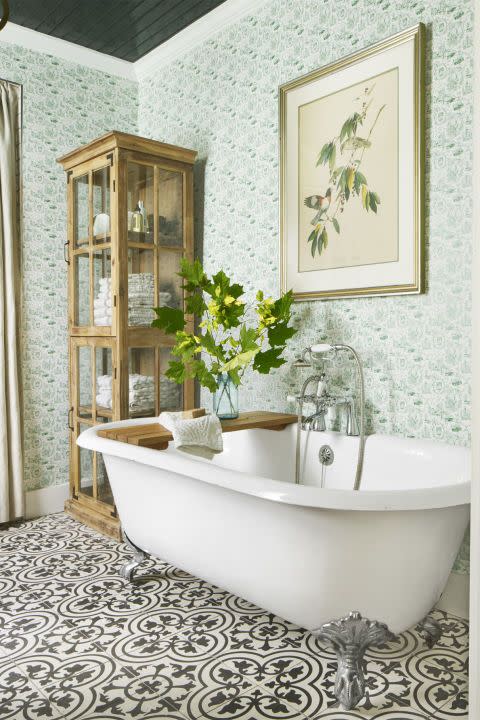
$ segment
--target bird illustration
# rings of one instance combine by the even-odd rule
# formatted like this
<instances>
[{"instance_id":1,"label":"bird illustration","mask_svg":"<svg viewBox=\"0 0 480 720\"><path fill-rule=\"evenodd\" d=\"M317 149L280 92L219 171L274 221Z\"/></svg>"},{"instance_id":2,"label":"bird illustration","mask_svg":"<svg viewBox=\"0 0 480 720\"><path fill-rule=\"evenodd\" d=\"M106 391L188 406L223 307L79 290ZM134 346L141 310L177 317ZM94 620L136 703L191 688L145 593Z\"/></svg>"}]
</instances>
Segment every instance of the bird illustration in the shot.
<instances>
[{"instance_id":1,"label":"bird illustration","mask_svg":"<svg viewBox=\"0 0 480 720\"><path fill-rule=\"evenodd\" d=\"M319 195L313 195L306 198L305 197L304 204L308 207L318 211L315 216L311 221L311 225L316 225L327 211L330 206L332 190L330 186L326 191L325 196Z\"/></svg>"}]
</instances>

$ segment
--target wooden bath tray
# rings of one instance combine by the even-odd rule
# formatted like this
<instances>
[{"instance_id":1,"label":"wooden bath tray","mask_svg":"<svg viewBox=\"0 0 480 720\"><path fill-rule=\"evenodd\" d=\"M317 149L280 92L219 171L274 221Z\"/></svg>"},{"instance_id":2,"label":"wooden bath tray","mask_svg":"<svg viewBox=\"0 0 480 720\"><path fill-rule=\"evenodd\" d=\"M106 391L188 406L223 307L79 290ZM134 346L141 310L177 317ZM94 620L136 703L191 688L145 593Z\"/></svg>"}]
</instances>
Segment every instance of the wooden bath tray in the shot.
<instances>
[{"instance_id":1,"label":"wooden bath tray","mask_svg":"<svg viewBox=\"0 0 480 720\"><path fill-rule=\"evenodd\" d=\"M173 439L172 434L159 423L141 425L135 425L97 431L98 435L104 438L124 442L131 444L160 450L168 448L168 442ZM221 420L222 432L230 432L249 429L283 430L288 425L297 422L297 415L282 413L274 413L266 411L254 411L240 414L238 418L230 420ZM192 411L192 416L200 416L196 411Z\"/></svg>"}]
</instances>

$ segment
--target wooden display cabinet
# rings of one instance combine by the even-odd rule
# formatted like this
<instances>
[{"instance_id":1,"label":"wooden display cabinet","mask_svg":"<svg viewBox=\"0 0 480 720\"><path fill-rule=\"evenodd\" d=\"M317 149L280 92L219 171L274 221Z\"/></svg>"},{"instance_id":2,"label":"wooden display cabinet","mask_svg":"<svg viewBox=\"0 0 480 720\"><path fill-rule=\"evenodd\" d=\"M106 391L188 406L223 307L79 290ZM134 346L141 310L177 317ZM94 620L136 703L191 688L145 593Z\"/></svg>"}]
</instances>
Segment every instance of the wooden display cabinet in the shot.
<instances>
[{"instance_id":1,"label":"wooden display cabinet","mask_svg":"<svg viewBox=\"0 0 480 720\"><path fill-rule=\"evenodd\" d=\"M65 511L92 527L115 538L120 538L120 526L101 455L79 448L76 443L79 433L89 426L116 420L157 415L163 410L190 409L194 404L193 380L179 387L165 377L173 339L150 325L155 316L152 308L161 305L183 308L184 299L181 279L177 276L182 256L193 259L193 165L197 154L193 151L114 131L59 158L67 174L68 220L68 238L65 244L65 258L68 264L70 391L69 427L70 431L70 495ZM193 318L189 318L188 329L193 328Z\"/></svg>"}]
</instances>

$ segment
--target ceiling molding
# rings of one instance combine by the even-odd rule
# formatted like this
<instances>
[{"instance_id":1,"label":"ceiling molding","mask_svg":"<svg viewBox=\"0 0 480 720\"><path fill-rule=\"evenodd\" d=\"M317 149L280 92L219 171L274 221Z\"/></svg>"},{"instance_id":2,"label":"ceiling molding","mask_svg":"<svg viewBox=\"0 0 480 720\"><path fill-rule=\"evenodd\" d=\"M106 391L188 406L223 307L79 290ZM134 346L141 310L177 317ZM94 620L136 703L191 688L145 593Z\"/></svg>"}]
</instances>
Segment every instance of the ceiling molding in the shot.
<instances>
[{"instance_id":1,"label":"ceiling molding","mask_svg":"<svg viewBox=\"0 0 480 720\"><path fill-rule=\"evenodd\" d=\"M147 77L193 49L200 44L220 32L226 27L236 22L245 16L254 13L268 0L227 0L208 13L138 60L134 64L136 76L139 81Z\"/></svg>"},{"instance_id":2,"label":"ceiling molding","mask_svg":"<svg viewBox=\"0 0 480 720\"><path fill-rule=\"evenodd\" d=\"M242 18L257 11L268 0L227 0L134 63L122 60L106 54L9 22L0 33L0 41L21 46L34 51L46 54L110 74L134 81L140 81L193 49L200 44Z\"/></svg>"},{"instance_id":3,"label":"ceiling molding","mask_svg":"<svg viewBox=\"0 0 480 720\"><path fill-rule=\"evenodd\" d=\"M116 58L107 54L98 52L77 44L73 43L9 22L0 33L0 42L15 44L34 51L50 55L112 75L135 81L136 75L133 63Z\"/></svg>"}]
</instances>

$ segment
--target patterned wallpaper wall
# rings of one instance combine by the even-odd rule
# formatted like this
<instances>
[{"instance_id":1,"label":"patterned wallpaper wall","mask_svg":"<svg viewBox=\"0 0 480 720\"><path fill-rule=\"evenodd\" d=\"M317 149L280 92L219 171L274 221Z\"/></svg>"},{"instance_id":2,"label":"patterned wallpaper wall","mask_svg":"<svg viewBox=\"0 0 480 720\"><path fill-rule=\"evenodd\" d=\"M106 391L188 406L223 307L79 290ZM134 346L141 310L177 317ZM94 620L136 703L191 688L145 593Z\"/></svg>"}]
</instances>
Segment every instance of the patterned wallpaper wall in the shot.
<instances>
[{"instance_id":1,"label":"patterned wallpaper wall","mask_svg":"<svg viewBox=\"0 0 480 720\"><path fill-rule=\"evenodd\" d=\"M365 365L369 427L378 432L433 438L456 444L469 443L471 196L473 3L457 0L272 0L256 15L242 20L139 85L139 133L196 149L201 159L197 170L197 244L209 270L222 267L250 290L260 287L273 294L279 290L278 205L278 85L423 20L427 27L427 206L426 210L428 291L426 295L309 302L296 305L296 318L301 331L295 338L295 351L315 341L327 340L351 343L359 352ZM305 372L286 367L268 376L250 376L240 394L242 408L287 409L286 395L301 384ZM335 379L340 371L333 365L326 370ZM339 373L351 384L348 367Z\"/></svg>"},{"instance_id":2,"label":"patterned wallpaper wall","mask_svg":"<svg viewBox=\"0 0 480 720\"><path fill-rule=\"evenodd\" d=\"M112 129L137 132L137 85L131 82L49 56L0 42L0 75L6 79L22 83L24 91L23 136L23 358L23 374L25 421L25 474L27 490L68 482L68 440L67 417L68 408L67 283L66 266L63 259L63 243L66 238L66 201L65 174L55 160L62 154Z\"/></svg>"},{"instance_id":3,"label":"patterned wallpaper wall","mask_svg":"<svg viewBox=\"0 0 480 720\"><path fill-rule=\"evenodd\" d=\"M222 267L250 289L261 287L274 294L279 290L278 196L278 85L423 20L427 25L427 267L428 291L425 295L321 301L296 304L296 315L301 332L295 338L296 350L321 339L349 342L359 351L365 364L370 426L377 431L438 439L462 445L469 441L471 195L470 191L472 132L472 3L461 0L322 0L272 0L256 15L240 21L140 85L140 134L198 149L201 161L197 174L197 236L208 269ZM250 377L240 394L242 405L285 410L287 392L301 384L300 371L287 367L266 377Z\"/></svg>"}]
</instances>

